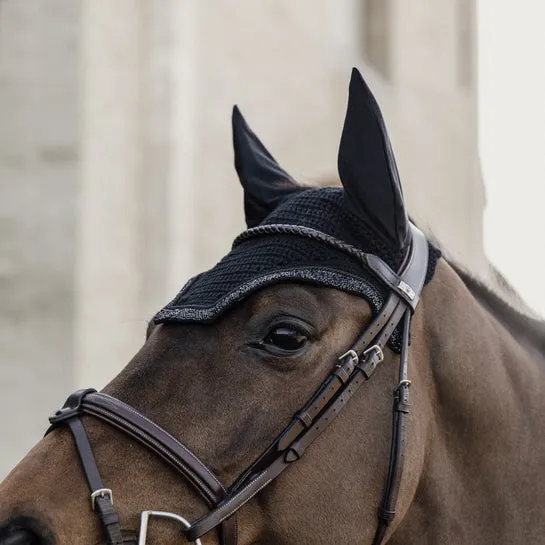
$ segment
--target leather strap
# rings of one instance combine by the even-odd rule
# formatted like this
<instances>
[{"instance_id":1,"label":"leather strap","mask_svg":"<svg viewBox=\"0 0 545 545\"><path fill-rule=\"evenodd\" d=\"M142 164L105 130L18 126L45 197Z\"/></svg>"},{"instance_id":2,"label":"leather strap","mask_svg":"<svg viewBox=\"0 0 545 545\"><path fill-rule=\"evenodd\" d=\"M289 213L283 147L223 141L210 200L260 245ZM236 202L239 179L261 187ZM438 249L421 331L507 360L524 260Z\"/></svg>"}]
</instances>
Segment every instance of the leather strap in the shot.
<instances>
[{"instance_id":1,"label":"leather strap","mask_svg":"<svg viewBox=\"0 0 545 545\"><path fill-rule=\"evenodd\" d=\"M120 521L113 504L113 500L110 493L100 492L106 490L102 481L88 437L80 418L77 416L73 416L68 419L64 418L59 422L64 422L68 427L73 437L76 448L89 489L91 492L91 499L92 505L100 520L106 541L110 545L123 545L123 540L121 530ZM77 407L81 406L81 400L86 391L82 391L79 396L74 394L68 399L67 403L77 400ZM52 423L55 427L54 417ZM61 416L65 417L66 413ZM73 408L68 405L66 407Z\"/></svg>"},{"instance_id":2,"label":"leather strap","mask_svg":"<svg viewBox=\"0 0 545 545\"><path fill-rule=\"evenodd\" d=\"M193 485L210 507L215 506L229 494L217 477L203 464L197 456L165 430L128 405L110 396L100 393L91 393L83 399L82 407L83 411L96 417L123 431L154 452L177 471ZM236 516L224 520L219 531L222 545L236 545L238 538Z\"/></svg>"},{"instance_id":3,"label":"leather strap","mask_svg":"<svg viewBox=\"0 0 545 545\"><path fill-rule=\"evenodd\" d=\"M200 460L197 456L165 430L128 405L108 395L94 392L87 395L82 402L82 411L95 417L113 426L134 438L156 454L175 469L197 489L208 504L212 505L224 498L227 492L218 479Z\"/></svg>"},{"instance_id":4,"label":"leather strap","mask_svg":"<svg viewBox=\"0 0 545 545\"><path fill-rule=\"evenodd\" d=\"M392 294L387 301L378 317L374 319L366 330L354 344L351 350L345 353L338 361L336 367L324 382L308 404L295 415L294 419L283 432L277 446L278 450L284 450L303 431L331 400L343 385L352 372L356 363L352 354L361 354L367 348L391 317L400 299ZM303 423L302 417L307 418L307 424Z\"/></svg>"},{"instance_id":5,"label":"leather strap","mask_svg":"<svg viewBox=\"0 0 545 545\"><path fill-rule=\"evenodd\" d=\"M405 445L407 430L407 421L409 410L409 390L410 382L408 378L408 350L410 343L410 331L411 313L407 311L404 318L402 346L399 366L398 385L394 392L391 449L385 490L378 516L379 520L373 543L373 545L379 545L383 542L389 525L396 516L396 506L404 467ZM415 292L413 312L419 301L426 277L428 262L428 248L426 239L422 232L411 224L412 246L408 261L403 269L401 280L414 287Z\"/></svg>"},{"instance_id":6,"label":"leather strap","mask_svg":"<svg viewBox=\"0 0 545 545\"><path fill-rule=\"evenodd\" d=\"M408 381L408 350L409 342L411 313L407 309L404 320L404 335L399 370L399 383L394 392L392 434L390 460L385 490L378 516L379 522L374 539L373 545L380 545L384 539L388 526L395 517L397 501L404 467L405 444L407 429L407 419L409 412L409 391L410 381Z\"/></svg>"},{"instance_id":7,"label":"leather strap","mask_svg":"<svg viewBox=\"0 0 545 545\"><path fill-rule=\"evenodd\" d=\"M396 304L375 340L376 349L357 359L351 357L348 351L337 364L344 365L351 378L344 383L338 380L335 374L330 375L308 405L302 410L309 416L321 410L320 414L311 425L305 426L297 417L276 442L277 457L264 469L258 472L246 471L244 483L239 481L231 488L229 497L224 500L212 511L194 523L184 532L187 539L193 541L209 532L226 518L239 509L273 480L292 463L300 459L309 445L329 426L349 400L364 382L369 379L382 359L382 350L407 309L407 304L394 294ZM287 445L287 437L293 438L297 428L302 432ZM323 402L324 398L331 403ZM362 336L356 342L361 342Z\"/></svg>"},{"instance_id":8,"label":"leather strap","mask_svg":"<svg viewBox=\"0 0 545 545\"><path fill-rule=\"evenodd\" d=\"M72 433L91 493L104 488L87 435L79 417L82 413L92 415L128 434L154 452L175 469L193 485L210 507L217 505L227 495L227 491L213 473L186 447L179 442L167 432L131 407L120 401L105 394L99 393L92 389L77 391L69 397L64 407L50 417L51 426L47 432L65 423ZM219 533L222 545L237 545L237 533L236 516L224 521ZM97 496L94 503L105 528L110 528L117 516L106 504L107 496ZM118 545L117 536L112 534L109 545Z\"/></svg>"}]
</instances>

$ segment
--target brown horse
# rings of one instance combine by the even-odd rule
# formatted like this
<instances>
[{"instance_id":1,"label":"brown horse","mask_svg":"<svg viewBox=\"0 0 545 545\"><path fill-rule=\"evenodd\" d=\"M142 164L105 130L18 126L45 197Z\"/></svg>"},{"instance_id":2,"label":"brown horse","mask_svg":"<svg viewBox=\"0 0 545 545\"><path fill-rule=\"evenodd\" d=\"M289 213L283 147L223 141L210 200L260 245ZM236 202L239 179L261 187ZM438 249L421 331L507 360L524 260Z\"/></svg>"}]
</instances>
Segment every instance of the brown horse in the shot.
<instances>
[{"instance_id":1,"label":"brown horse","mask_svg":"<svg viewBox=\"0 0 545 545\"><path fill-rule=\"evenodd\" d=\"M395 163L379 110L357 72L353 76L338 165L344 188L303 188L282 171L235 110L233 119L236 167L245 190L245 210L249 229L217 267L197 277L151 322L145 344L125 369L104 389L108 395L82 392L52 418L54 428L27 456L0 486L0 545L89 545L95 543L137 543L141 512L151 509L178 514L197 524L187 536L193 539L205 532L201 543L276 544L539 544L545 534L545 437L540 426L545 408L544 374L545 328L541 322L524 317L466 274L452 267L430 244L425 259L416 249L418 235L406 217ZM154 519L147 534L147 544L187 543L180 520ZM396 322L371 350L354 350L385 313ZM96 512L91 509L88 486L77 453L82 456L87 474L93 470L90 443L105 489L94 495ZM154 435L180 453L174 461L148 439ZM416 307L421 286L407 273L428 263L416 276L426 284ZM147 420L112 398L117 398L147 416ZM176 442L180 441L199 457L195 459ZM402 313L388 312L391 300ZM408 355L409 379L402 373ZM395 387L393 427L391 394ZM148 426L147 436L134 430ZM152 421L172 435L157 431Z\"/></svg>"}]
</instances>

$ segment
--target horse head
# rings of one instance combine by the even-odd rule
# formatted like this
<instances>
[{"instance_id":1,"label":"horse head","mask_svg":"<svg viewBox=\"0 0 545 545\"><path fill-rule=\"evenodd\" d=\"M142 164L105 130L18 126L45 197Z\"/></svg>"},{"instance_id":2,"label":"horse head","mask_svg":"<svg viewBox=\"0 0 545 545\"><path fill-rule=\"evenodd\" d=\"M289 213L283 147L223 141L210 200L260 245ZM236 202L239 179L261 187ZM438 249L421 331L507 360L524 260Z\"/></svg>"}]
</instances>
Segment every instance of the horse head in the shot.
<instances>
[{"instance_id":1,"label":"horse head","mask_svg":"<svg viewBox=\"0 0 545 545\"><path fill-rule=\"evenodd\" d=\"M101 392L77 391L51 418L51 431L10 474L0 488L0 544L87 545L91 543L181 543L187 540L228 545L277 544L382 543L403 529L415 530L427 518L420 507L435 483L425 470L431 456L430 437L435 434L438 399L462 397L464 382L453 378L454 366L470 349L456 343L476 335L474 326L458 307L472 298L460 279L408 219L394 156L378 105L357 70L353 72L338 161L342 188L313 188L297 184L276 162L235 107L233 114L234 163L243 187L247 230L235 240L232 250L214 268L193 278L150 323L145 344L121 373ZM460 385L446 393L437 386L439 375ZM433 457L435 477L447 468ZM455 325L446 336L446 314ZM434 370L431 362L443 362Z\"/></svg>"}]
</instances>

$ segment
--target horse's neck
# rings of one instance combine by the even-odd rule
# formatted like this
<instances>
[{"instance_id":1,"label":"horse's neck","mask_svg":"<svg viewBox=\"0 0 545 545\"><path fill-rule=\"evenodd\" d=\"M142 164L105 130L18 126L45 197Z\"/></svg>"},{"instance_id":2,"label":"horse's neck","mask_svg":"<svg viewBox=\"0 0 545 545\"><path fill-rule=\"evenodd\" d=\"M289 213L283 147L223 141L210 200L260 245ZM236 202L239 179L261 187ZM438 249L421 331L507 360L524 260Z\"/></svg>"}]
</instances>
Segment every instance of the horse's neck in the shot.
<instances>
[{"instance_id":1,"label":"horse's neck","mask_svg":"<svg viewBox=\"0 0 545 545\"><path fill-rule=\"evenodd\" d=\"M545 530L545 518L541 512L545 499L545 435L542 430L545 411L545 362L542 352L528 343L521 344L504 324L476 299L448 267L443 264L438 284L430 298L433 309L424 308L425 335L430 345L429 371L430 405L428 445L421 481L405 524L400 529L405 538L417 537L415 543L496 543L542 543Z\"/></svg>"}]
</instances>

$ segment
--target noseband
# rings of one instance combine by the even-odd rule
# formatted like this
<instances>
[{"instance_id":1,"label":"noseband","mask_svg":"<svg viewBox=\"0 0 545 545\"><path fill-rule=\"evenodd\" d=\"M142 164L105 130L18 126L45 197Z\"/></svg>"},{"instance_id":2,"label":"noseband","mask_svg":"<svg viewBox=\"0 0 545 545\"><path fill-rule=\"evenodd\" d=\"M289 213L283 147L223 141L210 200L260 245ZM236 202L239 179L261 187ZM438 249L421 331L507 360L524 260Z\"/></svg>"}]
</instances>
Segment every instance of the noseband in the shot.
<instances>
[{"instance_id":1,"label":"noseband","mask_svg":"<svg viewBox=\"0 0 545 545\"><path fill-rule=\"evenodd\" d=\"M47 432L65 424L70 429L91 494L89 503L100 519L108 545L120 545L127 542L121 535L120 522L114 508L112 491L104 487L81 416L85 414L93 416L124 432L152 451L182 475L199 493L211 509L207 514L192 524L173 512L142 511L138 545L145 545L149 517L164 517L177 520L184 528L183 532L188 541L200 544L199 538L217 528L221 545L237 545L236 513L240 508L269 484L288 467L300 459L308 447L332 422L360 386L370 378L383 359L383 349L397 327L402 321L402 338L398 382L394 392L392 436L387 480L378 516L378 522L373 545L380 545L394 516L404 464L404 449L409 408L408 352L411 318L419 300L427 272L428 246L424 235L411 224L411 243L399 272L395 273L377 256L365 253L322 232L300 226L279 224L254 227L243 233L235 240L234 246L252 237L280 234L302 236L323 242L355 257L389 288L390 293L379 314L360 335L350 349L337 359L331 372L306 405L299 411L266 451L228 487L223 486L217 477L186 447L167 432L128 405L110 396L92 390L79 390L70 396L63 407L50 417L51 426Z\"/></svg>"}]
</instances>

